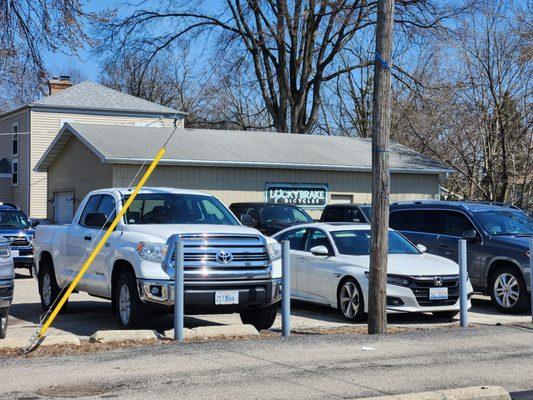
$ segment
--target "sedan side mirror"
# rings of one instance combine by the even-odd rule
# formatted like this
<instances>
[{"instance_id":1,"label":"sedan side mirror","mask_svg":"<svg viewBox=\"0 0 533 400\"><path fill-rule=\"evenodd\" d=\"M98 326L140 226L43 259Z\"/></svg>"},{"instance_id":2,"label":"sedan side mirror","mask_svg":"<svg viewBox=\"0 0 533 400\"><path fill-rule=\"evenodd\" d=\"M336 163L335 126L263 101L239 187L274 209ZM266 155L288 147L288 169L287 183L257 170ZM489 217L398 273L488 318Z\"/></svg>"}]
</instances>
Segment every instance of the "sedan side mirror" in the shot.
<instances>
[{"instance_id":1,"label":"sedan side mirror","mask_svg":"<svg viewBox=\"0 0 533 400\"><path fill-rule=\"evenodd\" d=\"M468 230L463 232L463 239L464 239L471 242L474 241L475 241L478 239L478 235L476 231L477 230Z\"/></svg>"},{"instance_id":2,"label":"sedan side mirror","mask_svg":"<svg viewBox=\"0 0 533 400\"><path fill-rule=\"evenodd\" d=\"M416 246L418 250L422 253L428 252L426 251L428 250L426 246L422 244L417 244Z\"/></svg>"},{"instance_id":3,"label":"sedan side mirror","mask_svg":"<svg viewBox=\"0 0 533 400\"><path fill-rule=\"evenodd\" d=\"M251 227L255 227L257 226L257 222L248 214L241 214L240 217L240 221L243 225Z\"/></svg>"},{"instance_id":4,"label":"sedan side mirror","mask_svg":"<svg viewBox=\"0 0 533 400\"><path fill-rule=\"evenodd\" d=\"M326 246L320 245L319 246L315 246L310 249L310 251L313 255L320 256L328 256L330 253Z\"/></svg>"}]
</instances>

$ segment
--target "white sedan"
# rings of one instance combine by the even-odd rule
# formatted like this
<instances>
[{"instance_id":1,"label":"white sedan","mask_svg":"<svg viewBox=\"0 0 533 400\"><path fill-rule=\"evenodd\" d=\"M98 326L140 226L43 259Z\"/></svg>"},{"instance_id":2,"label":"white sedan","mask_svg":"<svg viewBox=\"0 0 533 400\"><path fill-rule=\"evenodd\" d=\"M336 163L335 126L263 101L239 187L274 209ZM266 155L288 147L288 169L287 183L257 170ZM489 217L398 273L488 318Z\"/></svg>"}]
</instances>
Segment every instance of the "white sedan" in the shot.
<instances>
[{"instance_id":1,"label":"white sedan","mask_svg":"<svg viewBox=\"0 0 533 400\"><path fill-rule=\"evenodd\" d=\"M351 321L360 321L364 319L368 309L370 225L360 224L315 223L296 226L283 230L272 237L280 242L287 239L290 243L291 281L291 298L314 303L328 305L339 310L344 317ZM459 266L454 262L442 257L425 253L425 247L421 245L416 246L396 231L389 230L389 242L387 300L387 308L389 312L431 312L438 317L451 318L459 312ZM469 299L473 290L469 281L468 289Z\"/></svg>"}]
</instances>

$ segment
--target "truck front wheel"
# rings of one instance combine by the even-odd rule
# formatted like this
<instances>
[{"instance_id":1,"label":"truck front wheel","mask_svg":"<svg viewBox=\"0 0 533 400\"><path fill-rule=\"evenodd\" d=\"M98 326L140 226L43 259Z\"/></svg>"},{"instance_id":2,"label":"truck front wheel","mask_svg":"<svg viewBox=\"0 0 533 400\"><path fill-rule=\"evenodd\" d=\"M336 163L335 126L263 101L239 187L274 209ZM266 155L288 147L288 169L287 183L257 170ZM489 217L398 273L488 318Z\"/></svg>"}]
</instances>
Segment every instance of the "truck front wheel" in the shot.
<instances>
[{"instance_id":1,"label":"truck front wheel","mask_svg":"<svg viewBox=\"0 0 533 400\"><path fill-rule=\"evenodd\" d=\"M265 330L271 328L274 323L277 313L278 303L267 307L256 309L248 310L240 313L240 317L243 324L250 324L254 326L257 330Z\"/></svg>"},{"instance_id":2,"label":"truck front wheel","mask_svg":"<svg viewBox=\"0 0 533 400\"><path fill-rule=\"evenodd\" d=\"M145 309L140 299L136 285L136 279L132 272L127 271L122 273L117 281L115 293L116 308L119 326L123 329L137 329L146 327L149 325L151 318L150 314Z\"/></svg>"}]
</instances>

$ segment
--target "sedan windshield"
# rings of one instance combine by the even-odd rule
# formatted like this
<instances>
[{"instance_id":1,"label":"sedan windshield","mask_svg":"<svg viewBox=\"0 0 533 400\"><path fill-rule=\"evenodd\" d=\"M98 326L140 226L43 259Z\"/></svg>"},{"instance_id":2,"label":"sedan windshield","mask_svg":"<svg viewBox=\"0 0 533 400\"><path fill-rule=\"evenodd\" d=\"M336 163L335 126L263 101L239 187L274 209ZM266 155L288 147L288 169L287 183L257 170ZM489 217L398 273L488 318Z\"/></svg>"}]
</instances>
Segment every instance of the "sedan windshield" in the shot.
<instances>
[{"instance_id":1,"label":"sedan windshield","mask_svg":"<svg viewBox=\"0 0 533 400\"><path fill-rule=\"evenodd\" d=\"M270 222L295 223L302 223L313 222L313 219L303 210L297 207L285 206L270 206L262 206L259 211L261 220L265 223Z\"/></svg>"},{"instance_id":2,"label":"sedan windshield","mask_svg":"<svg viewBox=\"0 0 533 400\"><path fill-rule=\"evenodd\" d=\"M526 214L520 211L482 211L474 213L478 220L486 231L491 235L533 235L533 219Z\"/></svg>"},{"instance_id":3,"label":"sedan windshield","mask_svg":"<svg viewBox=\"0 0 533 400\"><path fill-rule=\"evenodd\" d=\"M370 255L370 230L349 230L345 231L330 232L340 254L361 256L362 255ZM388 254L420 254L417 248L395 231L389 231L389 249Z\"/></svg>"},{"instance_id":4,"label":"sedan windshield","mask_svg":"<svg viewBox=\"0 0 533 400\"><path fill-rule=\"evenodd\" d=\"M239 223L223 204L214 197L209 196L182 194L140 194L134 200L125 216L126 223L131 224L205 224L228 225L239 225ZM127 197L123 200L126 201Z\"/></svg>"},{"instance_id":5,"label":"sedan windshield","mask_svg":"<svg viewBox=\"0 0 533 400\"><path fill-rule=\"evenodd\" d=\"M31 226L26 216L23 212L16 210L2 210L0 213L0 229L25 229Z\"/></svg>"}]
</instances>

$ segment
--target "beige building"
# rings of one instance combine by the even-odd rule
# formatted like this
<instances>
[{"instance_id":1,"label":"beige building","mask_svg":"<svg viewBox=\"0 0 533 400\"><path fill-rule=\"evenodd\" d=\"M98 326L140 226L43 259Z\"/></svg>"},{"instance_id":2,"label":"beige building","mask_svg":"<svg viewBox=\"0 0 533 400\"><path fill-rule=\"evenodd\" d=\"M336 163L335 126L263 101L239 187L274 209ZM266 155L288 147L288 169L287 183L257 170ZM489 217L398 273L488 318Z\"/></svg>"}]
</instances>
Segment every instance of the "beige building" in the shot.
<instances>
[{"instance_id":1,"label":"beige building","mask_svg":"<svg viewBox=\"0 0 533 400\"><path fill-rule=\"evenodd\" d=\"M234 202L253 201L288 202L306 207L313 216L318 217L325 204L344 202L367 203L371 201L371 140L356 138L259 132L197 130L178 128L168 143L166 153L149 181L147 186L174 187L200 190L213 194L228 205ZM59 222L69 222L82 199L91 190L107 187L129 187L143 165L149 163L173 132L173 128L66 123L36 166L37 173L48 173L48 217ZM443 165L399 144L392 143L390 156L392 189L391 201L438 198L440 175L449 172ZM74 199L73 205L64 201L63 196Z\"/></svg>"},{"instance_id":2,"label":"beige building","mask_svg":"<svg viewBox=\"0 0 533 400\"><path fill-rule=\"evenodd\" d=\"M73 86L66 76L49 81L49 95L37 101L0 115L0 202L14 202L31 217L45 218L47 214L47 201L53 199L47 198L47 173L34 171L36 164L57 135L62 126L67 122L81 122L91 124L111 124L127 126L173 126L175 120L179 126L183 126L183 113L91 82L83 82ZM62 195L66 201L72 201L68 193Z\"/></svg>"}]
</instances>

